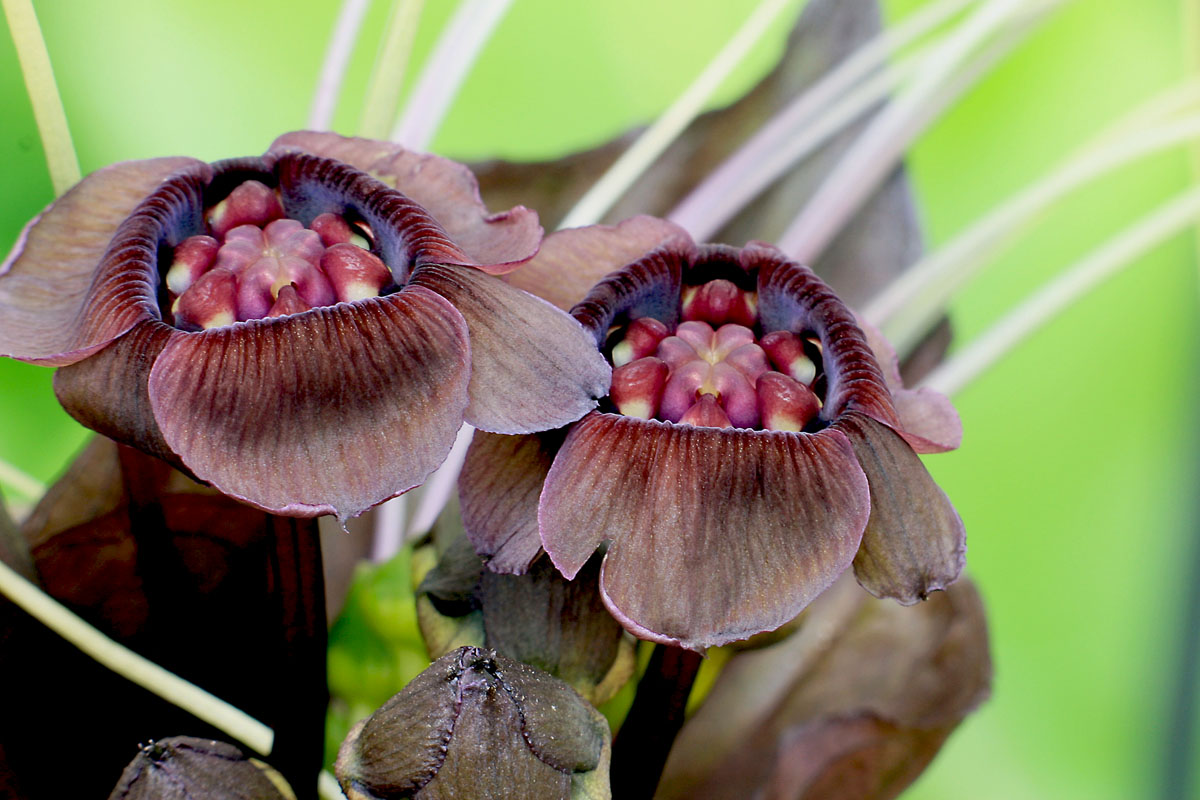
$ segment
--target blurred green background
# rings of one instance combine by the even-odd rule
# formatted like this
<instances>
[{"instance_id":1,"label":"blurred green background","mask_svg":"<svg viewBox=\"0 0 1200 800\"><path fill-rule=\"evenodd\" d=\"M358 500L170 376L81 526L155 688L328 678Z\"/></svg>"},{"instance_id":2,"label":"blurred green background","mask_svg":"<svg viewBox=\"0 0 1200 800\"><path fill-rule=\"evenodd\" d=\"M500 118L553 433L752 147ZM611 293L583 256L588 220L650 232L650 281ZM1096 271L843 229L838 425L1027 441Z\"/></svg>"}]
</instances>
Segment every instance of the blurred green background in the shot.
<instances>
[{"instance_id":1,"label":"blurred green background","mask_svg":"<svg viewBox=\"0 0 1200 800\"><path fill-rule=\"evenodd\" d=\"M905 797L1107 799L1161 796L1169 748L1185 746L1171 726L1180 706L1179 663L1200 632L1186 628L1190 583L1197 556L1197 395L1200 358L1196 238L1179 236L1082 301L955 398L967 433L962 450L927 460L968 524L969 568L988 602L996 672L993 699L952 737L943 754ZM280 132L303 127L338 3L251 0L46 0L36 3L84 172L124 159L183 153L205 159L259 153ZM909 160L931 246L944 241L1003 199L1033 181L1109 121L1189 74L1198 31L1187 0L1074 0L920 138ZM605 3L516 0L473 71L431 149L453 158L544 158L595 145L651 118L680 92L755 5L747 0L611 0ZM1186 152L1174 152L1116 173L1061 204L957 299L951 312L958 342L967 341L1046 279L1195 179ZM85 436L57 407L50 389L50 370L0 362L0 458L43 481L52 480ZM25 221L53 198L41 148L7 28L0 34L0 247L7 251ZM388 2L373 2L335 121L336 130L352 134ZM782 24L718 98L726 102L752 83L777 57L788 28ZM455 6L451 0L427 0L413 49L418 64ZM916 0L888 0L885 12L894 19L922 4ZM1173 796L1200 797L1196 774L1189 785ZM30 500L4 486L5 498L18 506Z\"/></svg>"}]
</instances>

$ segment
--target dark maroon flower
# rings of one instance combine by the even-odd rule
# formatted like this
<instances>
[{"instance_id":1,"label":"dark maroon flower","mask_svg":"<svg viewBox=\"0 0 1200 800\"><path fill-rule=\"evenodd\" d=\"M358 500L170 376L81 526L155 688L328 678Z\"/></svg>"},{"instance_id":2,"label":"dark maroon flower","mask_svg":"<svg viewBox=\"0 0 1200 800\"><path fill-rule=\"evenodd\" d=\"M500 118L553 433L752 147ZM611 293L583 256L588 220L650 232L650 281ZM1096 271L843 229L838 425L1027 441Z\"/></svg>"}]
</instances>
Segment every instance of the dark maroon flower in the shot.
<instances>
[{"instance_id":1,"label":"dark maroon flower","mask_svg":"<svg viewBox=\"0 0 1200 800\"><path fill-rule=\"evenodd\" d=\"M699 650L777 628L795 616L853 563L858 580L873 593L911 604L954 581L963 566L964 540L961 520L915 454L957 446L957 419L942 398L889 387L893 362L886 377L853 314L812 272L765 243L740 248L695 244L674 225L637 217L619 226L581 229L551 236L527 273L511 280L532 290L545 285L559 304L578 284L630 263L600 280L572 310L616 369L607 405L572 425L551 463L547 437L476 437L461 482L464 521L478 549L498 571L522 571L541 545L566 577L574 576L598 547L608 543L601 581L606 605L627 628L642 638ZM640 242L644 256L630 258L630 248Z\"/></svg>"},{"instance_id":2,"label":"dark maroon flower","mask_svg":"<svg viewBox=\"0 0 1200 800\"><path fill-rule=\"evenodd\" d=\"M472 175L462 165L377 142L305 133L282 136L265 156L207 164L182 157L117 164L90 175L31 224L0 269L0 354L59 367L55 390L68 411L87 426L166 459L230 495L271 512L300 516L335 513L343 520L421 483L444 459L463 420L485 430L518 434L560 426L591 410L608 385L609 371L575 320L493 276L517 268L537 251L542 232L534 212L522 207L488 216Z\"/></svg>"}]
</instances>

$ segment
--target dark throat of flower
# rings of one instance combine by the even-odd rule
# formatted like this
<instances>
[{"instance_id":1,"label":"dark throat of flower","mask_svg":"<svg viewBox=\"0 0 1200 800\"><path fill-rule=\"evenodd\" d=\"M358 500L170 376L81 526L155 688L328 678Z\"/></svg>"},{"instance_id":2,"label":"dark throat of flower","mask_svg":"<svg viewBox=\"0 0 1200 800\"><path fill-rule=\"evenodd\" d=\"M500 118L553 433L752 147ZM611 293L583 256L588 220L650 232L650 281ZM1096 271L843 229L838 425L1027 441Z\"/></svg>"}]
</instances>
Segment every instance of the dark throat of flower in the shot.
<instances>
[{"instance_id":1,"label":"dark throat of flower","mask_svg":"<svg viewBox=\"0 0 1200 800\"><path fill-rule=\"evenodd\" d=\"M823 425L819 415L827 391L820 344L816 333L762 332L757 313L757 294L721 277L682 287L678 324L673 327L649 315L611 325L604 352L614 367L609 409L621 415L702 426L787 431L811 431Z\"/></svg>"},{"instance_id":2,"label":"dark throat of flower","mask_svg":"<svg viewBox=\"0 0 1200 800\"><path fill-rule=\"evenodd\" d=\"M191 234L174 247L160 247L160 306L164 319L182 330L197 331L251 320L291 315L319 307L379 296L397 288L391 271L373 250L374 238L369 224L351 214L321 213L308 224L287 217L279 190L253 178L237 184L227 196L203 209L203 231Z\"/></svg>"}]
</instances>

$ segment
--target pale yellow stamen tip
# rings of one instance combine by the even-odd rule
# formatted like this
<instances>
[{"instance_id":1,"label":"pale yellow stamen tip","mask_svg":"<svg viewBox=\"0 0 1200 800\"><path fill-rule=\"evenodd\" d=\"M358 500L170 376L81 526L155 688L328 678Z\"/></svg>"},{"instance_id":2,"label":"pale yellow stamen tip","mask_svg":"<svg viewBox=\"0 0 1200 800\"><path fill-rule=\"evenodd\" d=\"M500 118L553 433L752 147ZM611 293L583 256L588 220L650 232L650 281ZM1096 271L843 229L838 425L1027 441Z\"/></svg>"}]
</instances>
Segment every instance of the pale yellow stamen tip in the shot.
<instances>
[{"instance_id":1,"label":"pale yellow stamen tip","mask_svg":"<svg viewBox=\"0 0 1200 800\"><path fill-rule=\"evenodd\" d=\"M380 296L378 290L369 283L348 283L344 288L343 295L340 299L344 301L353 301L371 298Z\"/></svg>"},{"instance_id":2,"label":"pale yellow stamen tip","mask_svg":"<svg viewBox=\"0 0 1200 800\"><path fill-rule=\"evenodd\" d=\"M634 360L634 353L632 344L626 341L622 341L613 347L612 354L612 362L615 367L620 367Z\"/></svg>"},{"instance_id":3,"label":"pale yellow stamen tip","mask_svg":"<svg viewBox=\"0 0 1200 800\"><path fill-rule=\"evenodd\" d=\"M202 327L207 330L213 328L231 325L236 321L235 317L231 311L223 311L214 315L202 323Z\"/></svg>"},{"instance_id":4,"label":"pale yellow stamen tip","mask_svg":"<svg viewBox=\"0 0 1200 800\"><path fill-rule=\"evenodd\" d=\"M649 403L643 400L630 400L617 405L618 412L624 416L633 417L644 419L649 419L653 416L654 410Z\"/></svg>"}]
</instances>

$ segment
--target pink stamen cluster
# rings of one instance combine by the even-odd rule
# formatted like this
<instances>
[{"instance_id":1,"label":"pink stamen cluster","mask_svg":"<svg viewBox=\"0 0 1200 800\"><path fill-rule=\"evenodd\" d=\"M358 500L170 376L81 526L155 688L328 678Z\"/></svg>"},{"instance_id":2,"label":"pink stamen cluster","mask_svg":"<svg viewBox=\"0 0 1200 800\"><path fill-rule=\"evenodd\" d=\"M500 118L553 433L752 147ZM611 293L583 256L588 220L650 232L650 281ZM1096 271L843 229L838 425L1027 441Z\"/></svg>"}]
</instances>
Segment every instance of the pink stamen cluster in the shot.
<instances>
[{"instance_id":1,"label":"pink stamen cluster","mask_svg":"<svg viewBox=\"0 0 1200 800\"><path fill-rule=\"evenodd\" d=\"M165 277L176 327L186 330L203 330L243 321L289 315L340 302L378 296L393 280L391 270L368 249L370 242L343 217L329 213L318 216L307 229L298 221L286 218L278 193L260 182L251 180L241 184L224 200L209 209L206 218L211 235L195 235L178 244Z\"/></svg>"},{"instance_id":2,"label":"pink stamen cluster","mask_svg":"<svg viewBox=\"0 0 1200 800\"><path fill-rule=\"evenodd\" d=\"M759 340L752 329L757 321L756 296L723 279L684 289L681 305L681 322L673 332L657 319L645 317L632 320L612 348L613 375L610 399L619 414L700 426L801 431L818 415L822 402L812 388L818 377L819 348L815 342L787 331L770 332Z\"/></svg>"}]
</instances>

